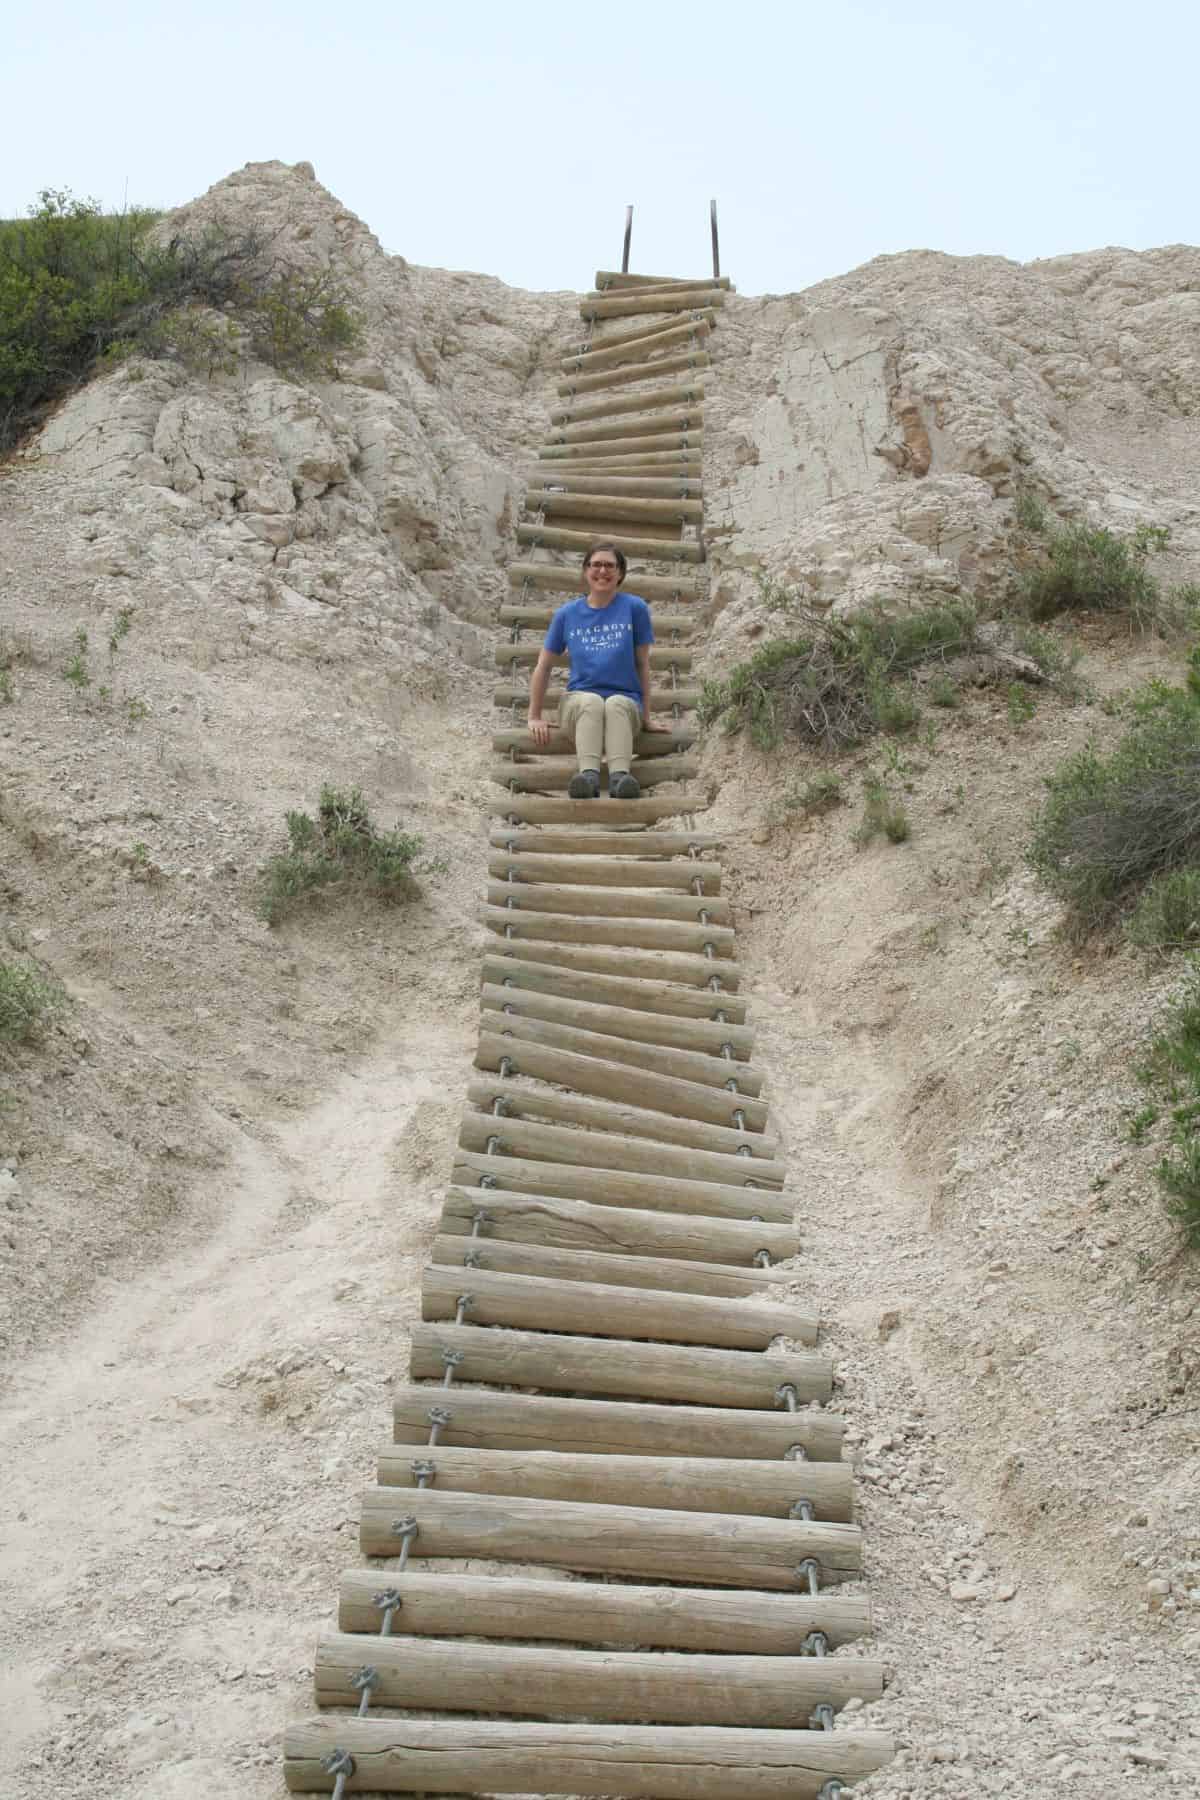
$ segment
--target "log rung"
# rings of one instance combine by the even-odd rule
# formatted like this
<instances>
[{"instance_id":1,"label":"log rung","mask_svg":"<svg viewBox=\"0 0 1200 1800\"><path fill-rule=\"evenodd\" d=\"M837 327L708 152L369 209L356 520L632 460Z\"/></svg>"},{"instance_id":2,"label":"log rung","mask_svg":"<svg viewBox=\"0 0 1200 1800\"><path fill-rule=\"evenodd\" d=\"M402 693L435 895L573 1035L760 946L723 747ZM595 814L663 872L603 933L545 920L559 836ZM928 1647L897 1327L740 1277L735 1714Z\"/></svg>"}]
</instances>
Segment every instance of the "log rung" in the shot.
<instances>
[{"instance_id":1,"label":"log rung","mask_svg":"<svg viewBox=\"0 0 1200 1800\"><path fill-rule=\"evenodd\" d=\"M675 541L619 532L612 535L612 540L630 560L701 563L706 559L702 543L678 541L678 531L674 535ZM516 528L517 542L537 547L573 550L581 555L588 550L596 535L594 531L574 529L543 524L519 522ZM535 496L531 504L536 507L537 501Z\"/></svg>"},{"instance_id":2,"label":"log rung","mask_svg":"<svg viewBox=\"0 0 1200 1800\"><path fill-rule=\"evenodd\" d=\"M650 1647L762 1656L793 1655L811 1631L821 1631L834 1649L870 1634L872 1614L865 1598L837 1593L812 1597L736 1590L671 1588L533 1578L419 1573L406 1570L398 1622L407 1635L454 1636L469 1619L472 1635L485 1638L561 1640L614 1648ZM339 1584L338 1627L345 1632L378 1634L382 1613L376 1602L382 1586L379 1570L344 1571Z\"/></svg>"},{"instance_id":3,"label":"log rung","mask_svg":"<svg viewBox=\"0 0 1200 1800\"><path fill-rule=\"evenodd\" d=\"M661 435L668 433L699 431L703 428L704 418L703 407L691 406L679 410L639 415L622 415L612 422L591 421L563 425L553 429L547 442L551 445L590 443L603 444L613 438Z\"/></svg>"},{"instance_id":4,"label":"log rung","mask_svg":"<svg viewBox=\"0 0 1200 1800\"><path fill-rule=\"evenodd\" d=\"M712 363L709 353L702 350L690 350L682 353L670 355L657 362L639 363L627 368L613 367L590 374L576 374L557 384L558 396L572 398L582 394L594 393L610 387L621 386L707 368Z\"/></svg>"},{"instance_id":5,"label":"log rung","mask_svg":"<svg viewBox=\"0 0 1200 1800\"><path fill-rule=\"evenodd\" d=\"M713 1151L625 1136L609 1130L587 1129L530 1120L511 1113L504 1116L469 1111L461 1120L458 1143L462 1150L492 1154L498 1159L565 1164L574 1169L652 1176L655 1180L702 1184L754 1193L753 1207L763 1218L787 1224L793 1213L792 1201L767 1200L782 1191L787 1166L778 1160L739 1155L735 1150ZM699 1203L693 1210L710 1210ZM670 1210L692 1210L684 1205Z\"/></svg>"},{"instance_id":6,"label":"log rung","mask_svg":"<svg viewBox=\"0 0 1200 1800\"><path fill-rule=\"evenodd\" d=\"M677 1004L685 1004L685 1011L697 1010L685 1001L685 996L703 996L700 1012L719 1006L732 1017L741 973L739 963L725 958L719 964L703 955L693 956L683 952L654 952L627 948L568 943L542 943L532 946L514 942L495 948L494 955L516 962L541 965L610 980L615 998L627 983L650 982L658 985L667 1010L674 1011Z\"/></svg>"},{"instance_id":7,"label":"log rung","mask_svg":"<svg viewBox=\"0 0 1200 1800\"><path fill-rule=\"evenodd\" d=\"M410 1367L414 1379L442 1378L445 1348L464 1353L457 1373L462 1380L627 1398L679 1401L717 1406L777 1408L781 1387L791 1385L798 1399L825 1401L830 1397L832 1369L828 1358L814 1350L767 1356L759 1352L678 1345L637 1343L589 1336L448 1324L415 1324L410 1347Z\"/></svg>"},{"instance_id":8,"label":"log rung","mask_svg":"<svg viewBox=\"0 0 1200 1800\"><path fill-rule=\"evenodd\" d=\"M719 871L721 865L712 861L711 852L723 847L725 839L714 833L660 832L643 829L625 832L522 831L518 828L492 828L488 842L495 848L517 853L538 854L664 858L688 856L693 850L705 852L710 865Z\"/></svg>"},{"instance_id":9,"label":"log rung","mask_svg":"<svg viewBox=\"0 0 1200 1800\"><path fill-rule=\"evenodd\" d=\"M578 1010L575 1017L604 1031L687 1049L702 1049L721 1055L729 1044L733 1061L741 1053L748 1061L753 1043L753 1031L744 1025L746 1003L733 994L626 975L608 975L574 968L532 952L532 947L513 945L484 954L483 978L486 985L507 985L570 1000Z\"/></svg>"},{"instance_id":10,"label":"log rung","mask_svg":"<svg viewBox=\"0 0 1200 1800\"><path fill-rule=\"evenodd\" d=\"M521 823L536 825L568 824L579 827L595 824L611 827L614 817L614 803L608 798L577 802L564 796L515 794L491 794L487 810ZM689 816L705 810L710 802L706 795L687 789L662 796L643 796L640 800L619 802L622 824L654 824L666 819Z\"/></svg>"},{"instance_id":11,"label":"log rung","mask_svg":"<svg viewBox=\"0 0 1200 1800\"><path fill-rule=\"evenodd\" d=\"M528 491L537 499L542 489L558 491L564 488L568 495L599 497L622 495L633 497L669 499L702 499L703 483L701 478L686 475L658 476L585 475L578 471L548 473L543 469L532 469L527 476Z\"/></svg>"},{"instance_id":12,"label":"log rung","mask_svg":"<svg viewBox=\"0 0 1200 1800\"><path fill-rule=\"evenodd\" d=\"M687 862L667 863L634 862L622 855L599 849L585 860L566 860L549 852L518 850L502 856L489 856L489 872L515 879L518 883L577 882L596 887L655 887L694 890L697 882L702 886L698 904L703 904L703 896L720 894L722 864L698 857ZM620 850L637 851L636 840L624 839ZM685 846L696 841L685 839Z\"/></svg>"},{"instance_id":13,"label":"log rung","mask_svg":"<svg viewBox=\"0 0 1200 1800\"><path fill-rule=\"evenodd\" d=\"M777 1337L786 1336L811 1347L817 1342L818 1324L814 1315L781 1302L732 1300L638 1287L627 1288L475 1267L467 1271L429 1264L422 1277L422 1318L430 1322L455 1319L465 1292L471 1297L464 1311L466 1323L640 1340L648 1342L746 1350L763 1350Z\"/></svg>"},{"instance_id":14,"label":"log rung","mask_svg":"<svg viewBox=\"0 0 1200 1800\"><path fill-rule=\"evenodd\" d=\"M734 1106L747 1096L757 1103L762 1091L762 1072L749 1061L751 1043L729 1039L734 1055L727 1059L720 1054L721 1045L703 1041L665 1041L657 1026L648 1032L642 1015L616 1008L617 1018L611 1018L603 1007L592 1007L581 1013L576 1004L544 991L509 988L486 982L481 991L481 1029L547 1044L584 1056L645 1071L658 1071L671 1078L729 1093ZM672 1016L665 1022L673 1029L679 1022Z\"/></svg>"},{"instance_id":15,"label":"log rung","mask_svg":"<svg viewBox=\"0 0 1200 1800\"><path fill-rule=\"evenodd\" d=\"M371 1647L374 1705L425 1711L511 1715L570 1720L804 1728L818 1703L840 1709L850 1698L869 1702L883 1692L882 1664L863 1658L776 1657L764 1668L760 1658L631 1651L617 1652L528 1645L516 1646L464 1641L447 1644L428 1637L390 1635ZM358 1707L362 1689L354 1682L363 1662L363 1641L352 1634L327 1633L318 1642L313 1673L317 1705Z\"/></svg>"},{"instance_id":16,"label":"log rung","mask_svg":"<svg viewBox=\"0 0 1200 1800\"><path fill-rule=\"evenodd\" d=\"M722 963L734 955L734 933L728 928L690 923L670 918L618 916L610 917L583 909L557 913L521 902L511 885L497 882L488 885L488 903L477 914L488 929L507 940L561 942L580 940L612 947L633 947L694 954L710 948L715 962ZM639 914L654 915L656 896L643 898L644 889L635 900L627 898L625 903ZM605 890L619 896L620 890Z\"/></svg>"},{"instance_id":17,"label":"log rung","mask_svg":"<svg viewBox=\"0 0 1200 1800\"><path fill-rule=\"evenodd\" d=\"M823 1783L833 1776L851 1784L885 1765L895 1752L891 1738L879 1732L768 1731L720 1727L664 1727L526 1723L445 1719L365 1719L319 1716L289 1724L284 1737L284 1775L290 1792L331 1792L335 1781L326 1764L336 1750L351 1755L357 1771L351 1791L471 1794L565 1794L626 1800L770 1800L815 1800Z\"/></svg>"},{"instance_id":18,"label":"log rung","mask_svg":"<svg viewBox=\"0 0 1200 1800\"><path fill-rule=\"evenodd\" d=\"M557 1248L585 1249L713 1262L743 1268L752 1266L763 1248L777 1263L797 1254L798 1241L794 1227L708 1214L687 1214L625 1206L619 1207L568 1198L454 1184L447 1190L439 1228L446 1236L473 1235L489 1241L531 1242Z\"/></svg>"},{"instance_id":19,"label":"log rung","mask_svg":"<svg viewBox=\"0 0 1200 1800\"><path fill-rule=\"evenodd\" d=\"M660 714L672 711L676 706L684 713L697 709L702 696L702 688L681 686L676 688L652 687L649 697L649 706L652 713ZM499 683L493 689L493 703L499 707L528 708L529 686L516 683ZM543 702L543 715L551 717L557 714L566 691L565 687L550 685Z\"/></svg>"},{"instance_id":20,"label":"log rung","mask_svg":"<svg viewBox=\"0 0 1200 1800\"><path fill-rule=\"evenodd\" d=\"M515 752L526 755L574 755L575 747L573 735L556 730L545 745L536 744L529 729L514 728L495 732L492 738L492 751L503 754ZM674 754L692 748L699 736L695 729L677 727L661 732L639 732L635 739L634 752L637 759Z\"/></svg>"},{"instance_id":21,"label":"log rung","mask_svg":"<svg viewBox=\"0 0 1200 1800\"><path fill-rule=\"evenodd\" d=\"M717 955L732 947L730 903L718 895L690 895L677 891L663 891L640 885L592 887L579 882L556 884L502 879L497 869L489 879L487 894L490 905L511 907L513 911L574 917L577 926L580 919L674 920L694 925L699 932L715 927L712 938Z\"/></svg>"},{"instance_id":22,"label":"log rung","mask_svg":"<svg viewBox=\"0 0 1200 1800\"><path fill-rule=\"evenodd\" d=\"M786 1277L773 1268L737 1268L660 1256L641 1256L559 1248L541 1244L515 1243L494 1237L467 1239L447 1233L435 1237L430 1260L445 1267L482 1269L628 1287L637 1287L734 1299L749 1296L773 1298L779 1295Z\"/></svg>"},{"instance_id":23,"label":"log rung","mask_svg":"<svg viewBox=\"0 0 1200 1800\"><path fill-rule=\"evenodd\" d=\"M816 1462L838 1462L846 1425L839 1416L818 1408L787 1412L583 1399L504 1392L456 1385L449 1394L429 1386L402 1383L395 1392L393 1434L397 1442L417 1446L428 1445L431 1407L450 1414L438 1442L449 1446L670 1457L738 1458L779 1462L797 1444Z\"/></svg>"},{"instance_id":24,"label":"log rung","mask_svg":"<svg viewBox=\"0 0 1200 1800\"><path fill-rule=\"evenodd\" d=\"M497 761L492 763L489 773L491 781L515 793L530 791L550 794L564 792L578 769L575 759L551 759L547 757L526 763ZM677 756L634 760L631 771L642 788L689 779L698 772L699 764L693 757ZM609 807L624 807L628 802L608 800Z\"/></svg>"},{"instance_id":25,"label":"log rung","mask_svg":"<svg viewBox=\"0 0 1200 1800\"><path fill-rule=\"evenodd\" d=\"M805 1584L796 1569L808 1557L819 1563L822 1587L855 1578L861 1571L861 1533L857 1526L846 1524L526 1498L443 1493L434 1488L405 1490L402 1497L393 1489L375 1486L363 1494L360 1548L367 1555L395 1555L398 1540L394 1528L398 1513L417 1520L413 1553L421 1558L484 1557L507 1562L533 1562L587 1572L643 1576L691 1583L700 1566L713 1585L767 1588L793 1592ZM739 1354L689 1351L689 1356Z\"/></svg>"},{"instance_id":26,"label":"log rung","mask_svg":"<svg viewBox=\"0 0 1200 1800\"><path fill-rule=\"evenodd\" d=\"M652 646L650 652L650 668L673 669L682 672L690 670L693 661L690 652L669 646ZM531 666L537 662L539 654L538 648L511 644L498 646L494 653L495 664L500 667L516 666Z\"/></svg>"},{"instance_id":27,"label":"log rung","mask_svg":"<svg viewBox=\"0 0 1200 1800\"><path fill-rule=\"evenodd\" d=\"M768 1115L766 1104L744 1092L726 1090L724 1081L697 1080L704 1059L656 1047L639 1061L629 1053L638 1046L547 1020L509 1015L484 1008L475 1066L497 1072L506 1058L513 1073L544 1081L555 1081L579 1094L592 1094L728 1129L738 1129L735 1114L741 1113L747 1133L764 1134Z\"/></svg>"},{"instance_id":28,"label":"log rung","mask_svg":"<svg viewBox=\"0 0 1200 1800\"><path fill-rule=\"evenodd\" d=\"M477 1077L467 1083L468 1102L480 1111L505 1118L539 1119L616 1132L658 1143L736 1154L741 1152L748 1161L778 1161L778 1141L775 1136L741 1127L708 1123L651 1109L646 1104L647 1088L641 1087L637 1104L616 1104L600 1099L590 1099L575 1091L559 1092L559 1086L570 1089L576 1072L561 1052L550 1055L546 1066L555 1072L538 1076L528 1067L524 1073L531 1081L515 1079L518 1070L493 1079ZM499 1045L512 1047L512 1039L500 1039ZM590 1059L577 1057L574 1063L587 1065Z\"/></svg>"},{"instance_id":29,"label":"log rung","mask_svg":"<svg viewBox=\"0 0 1200 1800\"><path fill-rule=\"evenodd\" d=\"M577 407L557 407L551 413L551 424L565 426L593 419L603 419L646 410L670 408L702 403L705 398L704 381L697 380L652 390L643 394L607 399Z\"/></svg>"}]
</instances>

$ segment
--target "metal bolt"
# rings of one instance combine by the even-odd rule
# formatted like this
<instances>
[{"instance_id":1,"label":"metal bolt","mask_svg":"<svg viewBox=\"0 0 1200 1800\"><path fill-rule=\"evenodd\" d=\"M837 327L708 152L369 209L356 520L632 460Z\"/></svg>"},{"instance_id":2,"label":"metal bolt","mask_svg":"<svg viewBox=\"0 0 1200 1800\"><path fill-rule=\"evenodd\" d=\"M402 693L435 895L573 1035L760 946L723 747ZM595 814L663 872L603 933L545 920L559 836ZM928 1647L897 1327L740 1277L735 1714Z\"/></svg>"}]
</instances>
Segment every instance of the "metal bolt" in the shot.
<instances>
[{"instance_id":1,"label":"metal bolt","mask_svg":"<svg viewBox=\"0 0 1200 1800\"><path fill-rule=\"evenodd\" d=\"M754 1262L757 1267L765 1269L772 1266L772 1261L770 1253L767 1249L763 1248L755 1252L754 1258Z\"/></svg>"},{"instance_id":2,"label":"metal bolt","mask_svg":"<svg viewBox=\"0 0 1200 1800\"><path fill-rule=\"evenodd\" d=\"M810 1597L814 1597L819 1593L820 1573L819 1565L816 1559L811 1557L803 1560L797 1567L795 1571L798 1580L807 1582Z\"/></svg>"},{"instance_id":3,"label":"metal bolt","mask_svg":"<svg viewBox=\"0 0 1200 1800\"><path fill-rule=\"evenodd\" d=\"M405 1540L415 1537L419 1528L417 1519L410 1514L393 1521L391 1529L392 1535Z\"/></svg>"},{"instance_id":4,"label":"metal bolt","mask_svg":"<svg viewBox=\"0 0 1200 1800\"><path fill-rule=\"evenodd\" d=\"M376 1593L372 1598L372 1604L383 1613L383 1618L380 1630L380 1636L390 1636L395 1612L402 1607L402 1598L398 1589L390 1588Z\"/></svg>"},{"instance_id":5,"label":"metal bolt","mask_svg":"<svg viewBox=\"0 0 1200 1800\"><path fill-rule=\"evenodd\" d=\"M834 1730L835 1711L833 1706L828 1703L820 1703L814 1709L810 1719L811 1728L830 1732Z\"/></svg>"},{"instance_id":6,"label":"metal bolt","mask_svg":"<svg viewBox=\"0 0 1200 1800\"><path fill-rule=\"evenodd\" d=\"M436 1476L436 1463L429 1459L417 1459L412 1462L410 1467L416 1486L423 1489L428 1481L432 1481Z\"/></svg>"},{"instance_id":7,"label":"metal bolt","mask_svg":"<svg viewBox=\"0 0 1200 1800\"><path fill-rule=\"evenodd\" d=\"M824 1657L828 1654L829 1646L829 1639L825 1633L815 1629L803 1641L801 1645L801 1653L812 1655L816 1657Z\"/></svg>"},{"instance_id":8,"label":"metal bolt","mask_svg":"<svg viewBox=\"0 0 1200 1800\"><path fill-rule=\"evenodd\" d=\"M373 1689L378 1684L379 1676L377 1669L370 1665L364 1665L353 1674L350 1679L351 1686L362 1694L357 1712L359 1717L365 1716L369 1708Z\"/></svg>"},{"instance_id":9,"label":"metal bolt","mask_svg":"<svg viewBox=\"0 0 1200 1800\"><path fill-rule=\"evenodd\" d=\"M448 1408L436 1406L429 1409L427 1417L431 1427L430 1431L429 1442L431 1446L436 1446L441 1430L452 1422L452 1413Z\"/></svg>"},{"instance_id":10,"label":"metal bolt","mask_svg":"<svg viewBox=\"0 0 1200 1800\"><path fill-rule=\"evenodd\" d=\"M335 1747L323 1761L322 1766L326 1772L336 1777L333 1793L333 1800L342 1800L347 1780L354 1774L356 1766L354 1759L348 1752Z\"/></svg>"},{"instance_id":11,"label":"metal bolt","mask_svg":"<svg viewBox=\"0 0 1200 1800\"><path fill-rule=\"evenodd\" d=\"M468 1248L464 1251L462 1260L464 1267L473 1268L479 1268L484 1266L482 1254L478 1249Z\"/></svg>"},{"instance_id":12,"label":"metal bolt","mask_svg":"<svg viewBox=\"0 0 1200 1800\"><path fill-rule=\"evenodd\" d=\"M811 1499L801 1498L792 1503L789 1509L789 1517L793 1519L810 1522L814 1519L815 1513L814 1505Z\"/></svg>"},{"instance_id":13,"label":"metal bolt","mask_svg":"<svg viewBox=\"0 0 1200 1800\"><path fill-rule=\"evenodd\" d=\"M803 1444L796 1443L789 1446L784 1454L784 1460L805 1461L808 1457L807 1450Z\"/></svg>"},{"instance_id":14,"label":"metal bolt","mask_svg":"<svg viewBox=\"0 0 1200 1800\"><path fill-rule=\"evenodd\" d=\"M795 1386L790 1383L785 1383L776 1390L775 1398L777 1403L786 1406L789 1411L793 1412L797 1410L798 1395Z\"/></svg>"}]
</instances>

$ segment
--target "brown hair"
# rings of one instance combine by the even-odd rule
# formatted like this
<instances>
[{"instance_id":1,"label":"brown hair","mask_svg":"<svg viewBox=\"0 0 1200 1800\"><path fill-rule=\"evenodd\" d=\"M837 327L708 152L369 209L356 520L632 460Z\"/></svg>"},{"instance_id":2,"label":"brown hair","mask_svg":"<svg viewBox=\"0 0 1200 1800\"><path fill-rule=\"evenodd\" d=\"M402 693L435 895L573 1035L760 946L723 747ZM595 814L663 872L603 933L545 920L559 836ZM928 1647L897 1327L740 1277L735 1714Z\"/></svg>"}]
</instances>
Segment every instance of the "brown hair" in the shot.
<instances>
[{"instance_id":1,"label":"brown hair","mask_svg":"<svg viewBox=\"0 0 1200 1800\"><path fill-rule=\"evenodd\" d=\"M608 552L612 554L617 564L619 579L624 579L627 569L627 560L622 550L614 543L607 541L597 541L589 546L582 559L582 567L585 573L594 554L598 552Z\"/></svg>"}]
</instances>

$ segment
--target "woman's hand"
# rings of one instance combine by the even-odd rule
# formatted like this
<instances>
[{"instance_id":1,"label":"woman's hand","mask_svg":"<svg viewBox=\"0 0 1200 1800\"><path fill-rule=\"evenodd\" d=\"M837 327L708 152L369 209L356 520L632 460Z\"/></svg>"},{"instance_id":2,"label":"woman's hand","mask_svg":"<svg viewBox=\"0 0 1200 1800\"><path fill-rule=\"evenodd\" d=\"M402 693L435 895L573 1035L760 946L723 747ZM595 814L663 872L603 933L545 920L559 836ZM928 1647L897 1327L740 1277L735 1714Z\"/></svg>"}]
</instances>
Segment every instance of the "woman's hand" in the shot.
<instances>
[{"instance_id":1,"label":"woman's hand","mask_svg":"<svg viewBox=\"0 0 1200 1800\"><path fill-rule=\"evenodd\" d=\"M649 717L644 717L641 726L642 731L650 733L668 733L674 728L669 724L657 723Z\"/></svg>"},{"instance_id":2,"label":"woman's hand","mask_svg":"<svg viewBox=\"0 0 1200 1800\"><path fill-rule=\"evenodd\" d=\"M536 746L543 748L549 743L552 727L550 722L540 717L536 719L530 717L527 722L530 733Z\"/></svg>"}]
</instances>

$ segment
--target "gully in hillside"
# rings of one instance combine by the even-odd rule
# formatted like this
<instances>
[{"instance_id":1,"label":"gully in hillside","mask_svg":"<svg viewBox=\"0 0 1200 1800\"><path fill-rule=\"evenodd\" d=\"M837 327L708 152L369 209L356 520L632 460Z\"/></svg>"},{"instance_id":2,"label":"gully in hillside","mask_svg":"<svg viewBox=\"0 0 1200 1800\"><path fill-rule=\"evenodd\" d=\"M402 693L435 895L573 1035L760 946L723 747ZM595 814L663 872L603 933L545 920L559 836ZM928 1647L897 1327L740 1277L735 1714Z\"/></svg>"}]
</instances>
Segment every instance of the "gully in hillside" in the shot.
<instances>
[{"instance_id":1,"label":"gully in hillside","mask_svg":"<svg viewBox=\"0 0 1200 1800\"><path fill-rule=\"evenodd\" d=\"M552 725L542 718L542 707L553 666L569 659L568 687L560 714L561 727L574 741L578 767L567 788L571 799L592 799L600 795L601 763L608 762L608 793L615 799L636 799L641 791L631 769L636 732L669 730L650 719L650 647L654 640L650 610L645 600L620 588L628 567L623 552L611 543L597 542L585 553L582 566L588 592L563 604L555 612L531 679L528 724L536 746L548 744Z\"/></svg>"}]
</instances>

